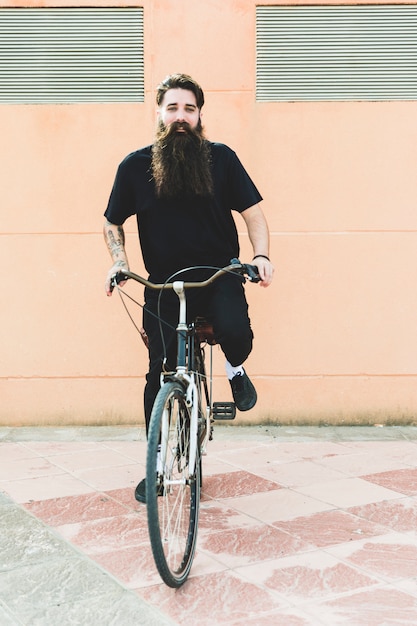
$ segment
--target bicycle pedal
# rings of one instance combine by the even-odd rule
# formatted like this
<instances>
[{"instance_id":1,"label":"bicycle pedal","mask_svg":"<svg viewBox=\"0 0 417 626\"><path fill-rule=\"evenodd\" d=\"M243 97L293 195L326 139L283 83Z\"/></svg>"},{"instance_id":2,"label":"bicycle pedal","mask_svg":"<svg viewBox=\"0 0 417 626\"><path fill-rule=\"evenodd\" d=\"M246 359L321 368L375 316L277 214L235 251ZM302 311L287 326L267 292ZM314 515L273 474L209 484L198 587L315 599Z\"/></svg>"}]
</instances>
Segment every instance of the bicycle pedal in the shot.
<instances>
[{"instance_id":1,"label":"bicycle pedal","mask_svg":"<svg viewBox=\"0 0 417 626\"><path fill-rule=\"evenodd\" d=\"M236 413L236 405L232 402L214 402L212 412L213 418L216 420L231 420L235 419Z\"/></svg>"}]
</instances>

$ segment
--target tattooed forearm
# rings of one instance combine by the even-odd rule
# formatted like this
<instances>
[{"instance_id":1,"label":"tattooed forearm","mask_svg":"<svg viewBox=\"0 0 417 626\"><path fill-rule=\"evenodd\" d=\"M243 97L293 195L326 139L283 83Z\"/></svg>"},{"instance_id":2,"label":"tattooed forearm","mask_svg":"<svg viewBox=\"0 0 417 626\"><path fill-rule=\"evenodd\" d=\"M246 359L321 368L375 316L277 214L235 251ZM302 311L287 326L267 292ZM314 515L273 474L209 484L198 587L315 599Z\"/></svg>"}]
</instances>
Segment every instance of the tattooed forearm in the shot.
<instances>
[{"instance_id":1,"label":"tattooed forearm","mask_svg":"<svg viewBox=\"0 0 417 626\"><path fill-rule=\"evenodd\" d=\"M122 226L114 225L106 221L104 227L104 236L106 244L113 261L119 265L127 265L127 259L125 249L125 234Z\"/></svg>"},{"instance_id":2,"label":"tattooed forearm","mask_svg":"<svg viewBox=\"0 0 417 626\"><path fill-rule=\"evenodd\" d=\"M119 226L117 228L117 232L118 238L112 230L108 230L107 237L107 245L111 255L113 251L117 251L124 246L125 241L124 238L124 233Z\"/></svg>"},{"instance_id":3,"label":"tattooed forearm","mask_svg":"<svg viewBox=\"0 0 417 626\"><path fill-rule=\"evenodd\" d=\"M129 265L125 249L125 236L123 226L119 226L111 223L107 220L105 220L103 228L103 233L105 241L113 262L113 265L108 272L105 284L105 289L108 296L111 296L113 291L112 284L114 275L119 271L124 271L129 270ZM124 281L119 284L123 285Z\"/></svg>"}]
</instances>

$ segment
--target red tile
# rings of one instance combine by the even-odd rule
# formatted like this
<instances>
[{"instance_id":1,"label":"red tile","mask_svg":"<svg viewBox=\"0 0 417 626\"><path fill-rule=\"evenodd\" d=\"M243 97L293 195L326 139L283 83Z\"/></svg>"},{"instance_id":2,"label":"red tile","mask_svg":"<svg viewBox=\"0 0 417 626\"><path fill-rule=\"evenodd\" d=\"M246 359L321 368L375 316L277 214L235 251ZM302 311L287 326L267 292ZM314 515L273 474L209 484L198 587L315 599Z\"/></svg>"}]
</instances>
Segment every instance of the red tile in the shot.
<instances>
[{"instance_id":1,"label":"red tile","mask_svg":"<svg viewBox=\"0 0 417 626\"><path fill-rule=\"evenodd\" d=\"M332 510L321 512L305 517L299 517L289 521L280 521L275 523L274 526L298 538L311 546L322 547L352 541L384 534L387 530L376 524L358 518L345 512Z\"/></svg>"},{"instance_id":2,"label":"red tile","mask_svg":"<svg viewBox=\"0 0 417 626\"><path fill-rule=\"evenodd\" d=\"M203 495L218 499L223 498L238 497L258 493L280 489L281 488L279 484L260 477L256 475L242 470L225 474L219 474L206 477L203 481Z\"/></svg>"},{"instance_id":3,"label":"red tile","mask_svg":"<svg viewBox=\"0 0 417 626\"><path fill-rule=\"evenodd\" d=\"M410 498L405 498L400 500L396 500L379 502L349 509L351 513L367 520L387 527L400 532L415 532L417 525L417 502Z\"/></svg>"},{"instance_id":4,"label":"red tile","mask_svg":"<svg viewBox=\"0 0 417 626\"><path fill-rule=\"evenodd\" d=\"M225 563L232 567L250 562L265 560L276 557L292 554L307 547L299 539L266 524L244 528L236 528L226 531L212 533L201 538L200 543L200 548L210 554L217 556L221 562Z\"/></svg>"},{"instance_id":5,"label":"red tile","mask_svg":"<svg viewBox=\"0 0 417 626\"><path fill-rule=\"evenodd\" d=\"M285 606L284 601L265 590L251 583L247 582L230 572L223 572L204 576L191 577L179 590L168 589L164 584L140 590L140 595L154 606L158 606L161 611L169 616L176 624L198 623L199 626L212 626L216 624L228 624L234 620L243 620L241 624L252 623L264 624L259 620L267 618L268 614L277 609Z\"/></svg>"},{"instance_id":6,"label":"red tile","mask_svg":"<svg viewBox=\"0 0 417 626\"><path fill-rule=\"evenodd\" d=\"M417 468L411 468L409 469L400 469L363 476L360 478L379 485L406 495L417 495Z\"/></svg>"},{"instance_id":7,"label":"red tile","mask_svg":"<svg viewBox=\"0 0 417 626\"><path fill-rule=\"evenodd\" d=\"M143 515L133 513L107 519L94 520L76 524L69 524L57 527L57 531L66 539L81 548L89 555L102 552L112 551L116 549L133 546L138 546L148 543L148 530L145 510Z\"/></svg>"},{"instance_id":8,"label":"red tile","mask_svg":"<svg viewBox=\"0 0 417 626\"><path fill-rule=\"evenodd\" d=\"M233 620L227 622L227 626L312 626L311 618L307 616L302 616L298 613L286 611L274 611L262 616L258 615L248 617L247 615L244 620L239 620L237 621Z\"/></svg>"},{"instance_id":9,"label":"red tile","mask_svg":"<svg viewBox=\"0 0 417 626\"><path fill-rule=\"evenodd\" d=\"M78 523L85 521L103 518L115 517L126 513L126 507L123 506L104 494L93 493L77 496L73 496L26 503L25 508L51 526L56 526L65 524Z\"/></svg>"},{"instance_id":10,"label":"red tile","mask_svg":"<svg viewBox=\"0 0 417 626\"><path fill-rule=\"evenodd\" d=\"M409 543L395 543L395 539L391 542L383 541L365 542L360 548L344 558L347 560L369 573L375 574L388 579L395 580L417 576L417 546L414 539L410 538Z\"/></svg>"},{"instance_id":11,"label":"red tile","mask_svg":"<svg viewBox=\"0 0 417 626\"><path fill-rule=\"evenodd\" d=\"M343 597L308 608L310 612L314 612L322 624L345 624L357 626L373 626L404 625L415 626L417 615L417 599L407 594L392 588L373 589Z\"/></svg>"},{"instance_id":12,"label":"red tile","mask_svg":"<svg viewBox=\"0 0 417 626\"><path fill-rule=\"evenodd\" d=\"M336 563L329 567L307 567L301 564L297 566L277 568L264 582L266 586L279 592L284 594L292 600L294 596L299 599L325 597L377 584L379 581L364 574L353 568L341 563Z\"/></svg>"}]
</instances>

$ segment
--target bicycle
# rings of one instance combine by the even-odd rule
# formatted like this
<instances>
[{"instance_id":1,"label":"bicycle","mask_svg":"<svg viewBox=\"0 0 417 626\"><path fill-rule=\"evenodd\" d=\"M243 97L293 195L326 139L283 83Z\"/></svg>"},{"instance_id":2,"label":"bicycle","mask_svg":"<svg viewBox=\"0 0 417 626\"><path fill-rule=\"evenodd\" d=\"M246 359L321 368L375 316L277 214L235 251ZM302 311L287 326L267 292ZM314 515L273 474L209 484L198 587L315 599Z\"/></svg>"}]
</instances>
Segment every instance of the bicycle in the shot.
<instances>
[{"instance_id":1,"label":"bicycle","mask_svg":"<svg viewBox=\"0 0 417 626\"><path fill-rule=\"evenodd\" d=\"M256 266L241 263L233 258L229 266L222 268L210 268L217 271L209 278L199 282L177 281L155 284L130 271L121 271L113 277L113 286L128 279L132 279L149 288L157 290L173 289L179 298L179 312L177 329L177 362L176 371L161 373L161 386L154 403L149 425L146 466L146 501L149 536L155 564L162 579L169 587L178 588L186 581L191 569L196 547L202 475L201 457L205 454L208 441L212 439L214 420L234 420L236 408L233 402L213 402L212 385L212 348L215 343L212 327L202 318L198 318L191 324L186 324L186 290L192 288L204 288L226 273L237 273L245 280L256 283L260 280ZM207 376L205 364L205 346L210 345L210 368Z\"/></svg>"}]
</instances>

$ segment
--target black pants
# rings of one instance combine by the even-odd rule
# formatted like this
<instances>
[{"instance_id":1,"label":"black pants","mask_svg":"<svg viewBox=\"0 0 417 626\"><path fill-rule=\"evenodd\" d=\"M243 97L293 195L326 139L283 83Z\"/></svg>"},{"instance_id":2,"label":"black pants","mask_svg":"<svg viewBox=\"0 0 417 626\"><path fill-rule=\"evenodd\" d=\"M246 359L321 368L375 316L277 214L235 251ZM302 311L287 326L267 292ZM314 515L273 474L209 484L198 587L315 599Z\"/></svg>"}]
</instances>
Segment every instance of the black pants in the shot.
<instances>
[{"instance_id":1,"label":"black pants","mask_svg":"<svg viewBox=\"0 0 417 626\"><path fill-rule=\"evenodd\" d=\"M187 322L191 322L198 316L204 317L212 324L216 341L221 347L227 360L234 366L238 366L246 360L252 349L253 335L248 314L248 307L241 278L235 275L225 275L206 288L190 289L186 291L187 301ZM160 303L161 324L158 318L158 293L146 289L143 317L143 325L149 339L149 371L146 377L144 400L146 428L148 430L151 413L155 398L160 388L160 376L164 358L167 357L166 370L176 370L176 327L178 322L179 304L178 296L171 290L162 292ZM161 335L161 328L163 333L163 341Z\"/></svg>"}]
</instances>

